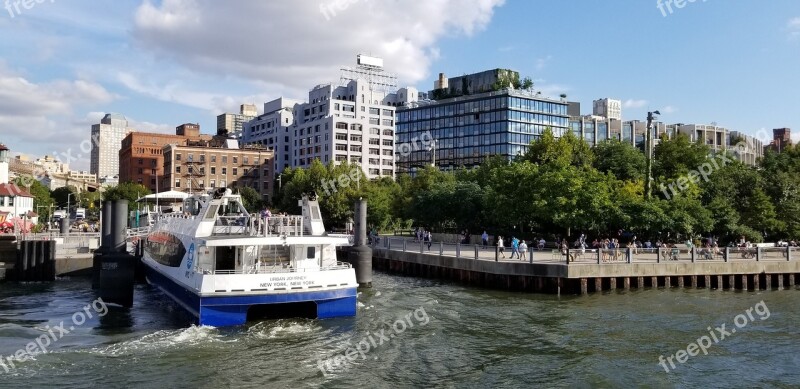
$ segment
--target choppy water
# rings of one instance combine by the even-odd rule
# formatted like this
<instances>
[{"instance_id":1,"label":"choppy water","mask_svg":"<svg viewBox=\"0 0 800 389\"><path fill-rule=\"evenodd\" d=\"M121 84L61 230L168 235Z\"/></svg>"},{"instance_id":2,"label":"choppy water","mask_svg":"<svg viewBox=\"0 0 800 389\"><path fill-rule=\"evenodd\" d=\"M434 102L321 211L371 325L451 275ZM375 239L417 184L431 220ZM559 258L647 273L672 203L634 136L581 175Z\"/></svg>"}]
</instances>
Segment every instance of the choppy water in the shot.
<instances>
[{"instance_id":1,"label":"choppy water","mask_svg":"<svg viewBox=\"0 0 800 389\"><path fill-rule=\"evenodd\" d=\"M231 329L188 326L190 317L148 285L138 285L132 310L112 310L99 319L94 310L83 311L95 298L87 280L63 280L50 284L28 285L0 284L0 353L4 359L63 321L68 328L76 311L95 313L92 318L52 344L48 353L36 353L32 360L14 363L7 373L0 364L0 388L74 387L79 388L155 387L162 388L277 387L401 388L406 387L800 387L800 290L740 292L679 289L638 291L578 297L563 297L508 293L464 287L442 282L376 274L375 287L360 294L358 317L332 320L287 320L267 321ZM657 363L659 355L669 356L723 323L734 327L734 317L763 300L769 311L769 318L752 311L755 320L707 350L709 355L698 354L668 373ZM326 364L325 359L337 356L348 362Z\"/></svg>"}]
</instances>

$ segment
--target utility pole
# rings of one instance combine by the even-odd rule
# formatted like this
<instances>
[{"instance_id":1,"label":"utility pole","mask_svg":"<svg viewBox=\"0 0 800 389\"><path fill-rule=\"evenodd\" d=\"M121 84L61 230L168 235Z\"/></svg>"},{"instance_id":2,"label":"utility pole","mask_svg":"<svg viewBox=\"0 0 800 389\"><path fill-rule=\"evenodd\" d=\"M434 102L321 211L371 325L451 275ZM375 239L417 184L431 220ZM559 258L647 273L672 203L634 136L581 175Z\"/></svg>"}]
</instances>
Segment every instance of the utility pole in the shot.
<instances>
[{"instance_id":1,"label":"utility pole","mask_svg":"<svg viewBox=\"0 0 800 389\"><path fill-rule=\"evenodd\" d=\"M646 165L646 171L645 196L647 199L651 198L652 169L653 149L653 142L652 125L656 115L660 115L660 112L657 110L652 112L648 112L647 118L645 143Z\"/></svg>"}]
</instances>

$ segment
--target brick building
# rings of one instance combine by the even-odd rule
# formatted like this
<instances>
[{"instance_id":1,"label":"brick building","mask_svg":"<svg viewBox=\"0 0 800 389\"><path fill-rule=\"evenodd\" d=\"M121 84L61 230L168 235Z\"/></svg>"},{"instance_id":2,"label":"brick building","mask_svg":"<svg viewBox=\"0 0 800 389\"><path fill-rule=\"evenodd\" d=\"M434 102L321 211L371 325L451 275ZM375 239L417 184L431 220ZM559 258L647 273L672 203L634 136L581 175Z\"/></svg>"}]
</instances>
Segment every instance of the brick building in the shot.
<instances>
[{"instance_id":1,"label":"brick building","mask_svg":"<svg viewBox=\"0 0 800 389\"><path fill-rule=\"evenodd\" d=\"M157 180L163 179L163 168L164 164L163 147L170 144L184 145L190 142L211 140L211 135L200 134L200 125L188 123L177 127L175 135L154 133L136 132L131 132L123 139L119 153L119 183L132 182L141 184L147 187L153 192L167 190L156 186Z\"/></svg>"},{"instance_id":2,"label":"brick building","mask_svg":"<svg viewBox=\"0 0 800 389\"><path fill-rule=\"evenodd\" d=\"M162 190L170 190L194 193L200 193L215 188L227 187L234 188L250 187L256 190L264 200L271 201L274 177L274 152L259 145L251 145L239 146L237 139L229 139L225 136L216 136L210 140L190 141L183 145L173 144L166 145L163 149L164 165L164 175Z\"/></svg>"}]
</instances>

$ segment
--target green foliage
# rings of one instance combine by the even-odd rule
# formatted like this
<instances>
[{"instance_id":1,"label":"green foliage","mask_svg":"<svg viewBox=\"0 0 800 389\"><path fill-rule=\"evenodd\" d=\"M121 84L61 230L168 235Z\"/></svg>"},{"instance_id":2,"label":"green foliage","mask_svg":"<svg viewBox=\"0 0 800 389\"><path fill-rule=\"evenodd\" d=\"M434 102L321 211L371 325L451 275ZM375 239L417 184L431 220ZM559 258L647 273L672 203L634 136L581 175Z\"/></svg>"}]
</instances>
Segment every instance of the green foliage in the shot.
<instances>
[{"instance_id":1,"label":"green foliage","mask_svg":"<svg viewBox=\"0 0 800 389\"><path fill-rule=\"evenodd\" d=\"M51 195L51 191L45 186L31 177L18 177L14 182L15 184L24 189L34 196L34 202L33 209L39 216L39 221L44 222L48 220L51 214L51 208L54 204L54 201Z\"/></svg>"},{"instance_id":2,"label":"green foliage","mask_svg":"<svg viewBox=\"0 0 800 389\"><path fill-rule=\"evenodd\" d=\"M109 188L102 195L104 201L124 200L128 200L128 206L130 212L136 209L136 200L144 196L151 194L151 191L146 187L144 185L131 182L124 182L115 187Z\"/></svg>"},{"instance_id":3,"label":"green foliage","mask_svg":"<svg viewBox=\"0 0 800 389\"><path fill-rule=\"evenodd\" d=\"M60 208L67 208L68 199L71 207L75 206L78 200L77 195L77 191L75 187L71 186L67 186L53 190L51 196L54 201L55 205Z\"/></svg>"},{"instance_id":4,"label":"green foliage","mask_svg":"<svg viewBox=\"0 0 800 389\"><path fill-rule=\"evenodd\" d=\"M645 176L646 160L645 155L629 143L620 141L615 139L612 139L601 142L593 148L594 158L593 166L598 170L605 173L610 173L615 176L618 180L631 181L644 180Z\"/></svg>"},{"instance_id":5,"label":"green foliage","mask_svg":"<svg viewBox=\"0 0 800 389\"><path fill-rule=\"evenodd\" d=\"M260 194L254 189L250 187L243 187L239 189L239 193L242 198L242 202L247 211L252 214L257 213L264 207L264 203Z\"/></svg>"},{"instance_id":6,"label":"green foliage","mask_svg":"<svg viewBox=\"0 0 800 389\"><path fill-rule=\"evenodd\" d=\"M308 169L287 170L283 174L283 188L276 196L276 203L287 212L298 213L297 200L302 193L318 192L323 213L330 227L343 227L351 216L354 201L363 196L368 202L370 224L382 230L403 229L419 226L450 232L466 229L474 233L486 230L491 234L512 235L523 238L567 236L573 239L581 233L597 236L616 236L619 230L635 233L641 238L668 240L714 235L724 243L744 236L751 241L800 239L800 148L791 148L781 154L767 153L756 169L734 160L724 164L720 157L710 173L691 182L685 177L710 161L708 147L690 142L683 136L663 141L655 148L655 197L644 198L644 155L631 145L617 141L606 141L592 149L570 132L557 139L548 128L538 141L533 142L524 156L511 161L503 157L487 157L482 165L473 169L447 173L428 167L419 170L415 177L400 174L395 179L366 180L358 166L313 163ZM664 194L661 188L681 178L687 183L685 189ZM342 176L351 177L348 185L340 185ZM323 182L336 182L325 191Z\"/></svg>"}]
</instances>

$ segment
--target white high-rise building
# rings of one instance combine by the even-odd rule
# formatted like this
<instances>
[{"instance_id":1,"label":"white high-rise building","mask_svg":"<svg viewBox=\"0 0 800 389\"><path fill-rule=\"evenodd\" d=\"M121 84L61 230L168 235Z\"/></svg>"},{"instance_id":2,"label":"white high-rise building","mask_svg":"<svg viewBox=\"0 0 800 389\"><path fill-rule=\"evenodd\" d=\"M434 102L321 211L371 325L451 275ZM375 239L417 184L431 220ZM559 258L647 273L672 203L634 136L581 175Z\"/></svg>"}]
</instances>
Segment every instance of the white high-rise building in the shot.
<instances>
[{"instance_id":1,"label":"white high-rise building","mask_svg":"<svg viewBox=\"0 0 800 389\"><path fill-rule=\"evenodd\" d=\"M264 104L264 114L246 124L242 138L244 143L259 143L275 151L275 170L277 174L289 167L307 167L317 158L324 164L333 161L337 164L346 161L360 165L367 178L394 177L395 169L394 141L395 121L395 107L418 99L418 91L413 88L397 89L395 75L383 73L382 61L368 61L361 55L358 67L342 69L342 75L339 85L325 84L314 87L309 93L308 102L298 103L282 98Z\"/></svg>"},{"instance_id":2,"label":"white high-rise building","mask_svg":"<svg viewBox=\"0 0 800 389\"><path fill-rule=\"evenodd\" d=\"M593 102L593 115L605 117L611 119L621 120L622 117L621 112L622 108L622 104L620 100L616 100L607 98L595 100Z\"/></svg>"},{"instance_id":3,"label":"white high-rise building","mask_svg":"<svg viewBox=\"0 0 800 389\"><path fill-rule=\"evenodd\" d=\"M90 173L95 175L98 180L103 177L111 177L119 175L119 153L122 141L132 129L129 128L127 119L123 115L117 114L106 114L99 124L92 125L91 130L92 149L91 152Z\"/></svg>"}]
</instances>

